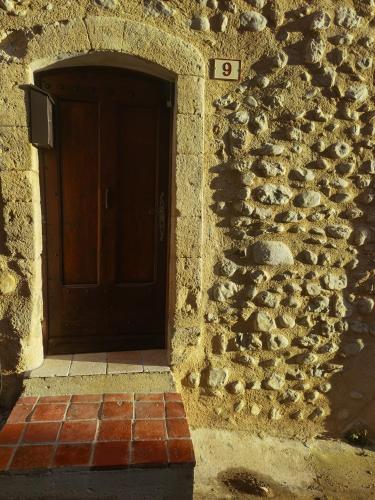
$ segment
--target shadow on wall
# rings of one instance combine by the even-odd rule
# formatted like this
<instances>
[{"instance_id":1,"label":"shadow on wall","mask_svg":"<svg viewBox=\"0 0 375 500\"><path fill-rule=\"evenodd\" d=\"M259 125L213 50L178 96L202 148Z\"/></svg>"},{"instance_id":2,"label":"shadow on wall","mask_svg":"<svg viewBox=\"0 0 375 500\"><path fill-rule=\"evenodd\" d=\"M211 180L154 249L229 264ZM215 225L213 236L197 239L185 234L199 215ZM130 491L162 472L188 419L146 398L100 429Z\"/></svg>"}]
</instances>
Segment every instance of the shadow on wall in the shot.
<instances>
[{"instance_id":1,"label":"shadow on wall","mask_svg":"<svg viewBox=\"0 0 375 500\"><path fill-rule=\"evenodd\" d=\"M5 422L6 421L2 422L2 418L9 413L13 406L16 402L22 391L23 385L23 375L2 375L0 382L0 429Z\"/></svg>"},{"instance_id":2,"label":"shadow on wall","mask_svg":"<svg viewBox=\"0 0 375 500\"><path fill-rule=\"evenodd\" d=\"M357 255L358 262L355 269L347 272L348 284L343 294L346 311L344 320L345 330L340 337L338 354L331 362L336 363L339 371L333 374L330 380L332 387L328 395L331 413L326 420L327 431L332 434L336 429L354 444L366 444L366 436L375 439L375 345L373 337L375 333L373 290L375 290L375 275L372 269L373 263L374 247L373 243L363 242ZM373 203L368 207L358 206L364 212L363 220L373 208ZM354 232L352 239L358 241L358 235L362 230L360 226Z\"/></svg>"}]
</instances>

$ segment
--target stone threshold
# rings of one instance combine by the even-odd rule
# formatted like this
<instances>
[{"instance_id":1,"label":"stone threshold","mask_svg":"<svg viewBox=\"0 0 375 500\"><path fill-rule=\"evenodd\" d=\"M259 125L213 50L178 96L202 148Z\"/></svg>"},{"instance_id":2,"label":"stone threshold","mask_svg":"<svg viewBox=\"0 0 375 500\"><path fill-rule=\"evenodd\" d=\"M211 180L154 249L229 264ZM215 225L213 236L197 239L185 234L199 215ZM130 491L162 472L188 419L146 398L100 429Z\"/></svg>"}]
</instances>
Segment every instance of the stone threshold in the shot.
<instances>
[{"instance_id":1,"label":"stone threshold","mask_svg":"<svg viewBox=\"0 0 375 500\"><path fill-rule=\"evenodd\" d=\"M76 354L56 355L47 356L41 366L27 374L27 378L41 378L83 376L98 375L111 375L137 373L154 373L169 372L168 359L168 354L166 350L144 350L142 351L132 351L110 352Z\"/></svg>"},{"instance_id":2,"label":"stone threshold","mask_svg":"<svg viewBox=\"0 0 375 500\"><path fill-rule=\"evenodd\" d=\"M195 462L194 453L188 424L181 396L174 392L148 394L134 393L20 397L0 432L0 476L16 473L32 472L113 470L130 468L155 467L159 468L180 467L194 468Z\"/></svg>"}]
</instances>

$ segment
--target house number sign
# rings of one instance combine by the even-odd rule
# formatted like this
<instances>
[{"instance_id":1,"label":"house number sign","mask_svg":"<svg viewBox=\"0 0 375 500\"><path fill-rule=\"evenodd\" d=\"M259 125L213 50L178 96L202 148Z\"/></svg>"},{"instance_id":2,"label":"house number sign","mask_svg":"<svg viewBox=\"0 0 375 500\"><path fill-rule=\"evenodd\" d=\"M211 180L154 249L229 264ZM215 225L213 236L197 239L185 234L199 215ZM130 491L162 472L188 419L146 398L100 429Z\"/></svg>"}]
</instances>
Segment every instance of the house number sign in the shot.
<instances>
[{"instance_id":1,"label":"house number sign","mask_svg":"<svg viewBox=\"0 0 375 500\"><path fill-rule=\"evenodd\" d=\"M229 80L236 81L240 79L241 64L241 60L231 59L221 59L217 58L219 59L214 59L214 70L213 75L214 79Z\"/></svg>"}]
</instances>

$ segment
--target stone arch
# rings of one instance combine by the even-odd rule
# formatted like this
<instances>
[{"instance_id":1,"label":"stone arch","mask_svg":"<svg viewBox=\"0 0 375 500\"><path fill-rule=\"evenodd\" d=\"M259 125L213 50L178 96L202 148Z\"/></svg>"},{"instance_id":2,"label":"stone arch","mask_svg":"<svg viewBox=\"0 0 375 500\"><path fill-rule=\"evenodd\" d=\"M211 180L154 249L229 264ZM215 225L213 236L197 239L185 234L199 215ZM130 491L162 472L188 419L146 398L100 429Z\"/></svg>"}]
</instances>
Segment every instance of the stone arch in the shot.
<instances>
[{"instance_id":1,"label":"stone arch","mask_svg":"<svg viewBox=\"0 0 375 500\"><path fill-rule=\"evenodd\" d=\"M42 230L37 150L29 144L29 119L24 86L33 82L35 72L51 67L85 64L113 65L141 71L174 81L176 85L172 174L172 197L168 334L172 364L177 363L184 350L184 345L199 334L201 322L202 196L204 133L204 90L205 64L201 54L194 46L153 26L124 19L94 16L31 29L22 57L7 65L3 74L2 98L6 96L6 105L0 116L0 143L6 143L7 147L2 158L2 169L0 176L4 226L4 258L17 269L19 282L23 285L15 290L11 301L22 306L10 308L7 334L8 342L1 347L7 373L18 373L33 369L40 365L43 359L42 332L42 275L41 270ZM22 269L16 265L19 260L23 262Z\"/></svg>"}]
</instances>

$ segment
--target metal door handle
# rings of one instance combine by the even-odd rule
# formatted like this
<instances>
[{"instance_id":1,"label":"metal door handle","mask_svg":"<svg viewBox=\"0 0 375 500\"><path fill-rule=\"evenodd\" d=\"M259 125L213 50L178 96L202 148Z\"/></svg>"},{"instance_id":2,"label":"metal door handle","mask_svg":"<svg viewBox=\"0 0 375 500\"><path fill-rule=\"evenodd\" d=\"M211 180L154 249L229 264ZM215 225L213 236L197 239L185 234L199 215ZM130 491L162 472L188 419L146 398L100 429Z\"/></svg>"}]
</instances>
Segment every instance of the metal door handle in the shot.
<instances>
[{"instance_id":1,"label":"metal door handle","mask_svg":"<svg viewBox=\"0 0 375 500\"><path fill-rule=\"evenodd\" d=\"M160 193L159 206L159 228L160 242L164 242L165 230L165 222L166 224L165 217L165 202L164 193Z\"/></svg>"},{"instance_id":2,"label":"metal door handle","mask_svg":"<svg viewBox=\"0 0 375 500\"><path fill-rule=\"evenodd\" d=\"M107 187L105 190L105 209L108 210L110 206L110 188Z\"/></svg>"}]
</instances>

